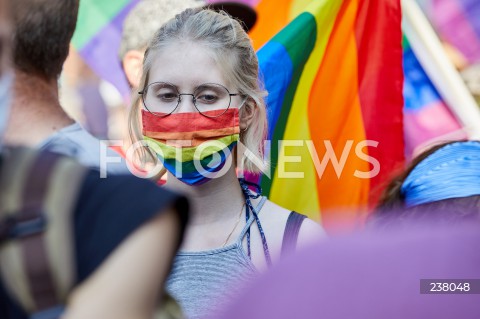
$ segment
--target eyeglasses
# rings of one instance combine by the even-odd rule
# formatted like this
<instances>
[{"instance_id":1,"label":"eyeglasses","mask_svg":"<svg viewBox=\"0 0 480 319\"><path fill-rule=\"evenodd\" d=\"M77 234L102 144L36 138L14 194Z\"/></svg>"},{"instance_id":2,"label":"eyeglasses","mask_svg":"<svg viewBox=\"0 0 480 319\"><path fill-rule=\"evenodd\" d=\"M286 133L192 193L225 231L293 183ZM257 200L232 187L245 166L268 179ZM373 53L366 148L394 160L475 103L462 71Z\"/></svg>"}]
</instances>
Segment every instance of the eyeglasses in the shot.
<instances>
[{"instance_id":1,"label":"eyeglasses","mask_svg":"<svg viewBox=\"0 0 480 319\"><path fill-rule=\"evenodd\" d=\"M163 117L172 114L176 109L182 100L182 96L191 96L196 110L203 115L209 117L217 117L223 115L230 107L232 96L242 95L239 93L230 93L227 88L219 84L209 83L203 84L197 87L192 94L188 93L180 93L175 85L164 82L154 82L147 85L143 91L139 92L142 96L143 103L146 110L155 115ZM221 114L217 114L216 112L214 116L207 112L215 110L225 110Z\"/></svg>"}]
</instances>

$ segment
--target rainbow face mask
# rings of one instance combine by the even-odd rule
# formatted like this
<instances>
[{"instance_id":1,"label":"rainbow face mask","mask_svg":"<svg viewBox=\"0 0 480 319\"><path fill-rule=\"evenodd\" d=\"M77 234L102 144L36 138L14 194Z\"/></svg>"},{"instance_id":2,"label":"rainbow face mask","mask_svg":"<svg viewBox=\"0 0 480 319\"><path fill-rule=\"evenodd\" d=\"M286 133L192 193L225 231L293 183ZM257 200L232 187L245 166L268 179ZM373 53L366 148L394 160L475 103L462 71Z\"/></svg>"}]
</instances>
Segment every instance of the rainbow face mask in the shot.
<instances>
[{"instance_id":1,"label":"rainbow face mask","mask_svg":"<svg viewBox=\"0 0 480 319\"><path fill-rule=\"evenodd\" d=\"M223 114L224 110L219 110L204 112L208 117L197 112L187 113L175 113L165 117L160 117L142 109L143 135L150 148L154 150L166 169L181 181L189 185L200 185L210 180L222 169L239 139L240 128L239 123L239 112L237 108L230 108ZM218 113L223 115L215 117Z\"/></svg>"}]
</instances>

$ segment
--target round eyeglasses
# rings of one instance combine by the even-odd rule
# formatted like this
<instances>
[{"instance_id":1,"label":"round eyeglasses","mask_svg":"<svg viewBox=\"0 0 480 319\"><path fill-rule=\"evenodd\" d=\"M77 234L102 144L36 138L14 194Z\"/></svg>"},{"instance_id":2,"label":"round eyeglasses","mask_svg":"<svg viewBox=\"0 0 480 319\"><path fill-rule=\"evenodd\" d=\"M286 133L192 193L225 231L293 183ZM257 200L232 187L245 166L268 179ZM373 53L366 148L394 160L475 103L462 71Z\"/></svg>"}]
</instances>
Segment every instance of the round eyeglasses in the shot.
<instances>
[{"instance_id":1,"label":"round eyeglasses","mask_svg":"<svg viewBox=\"0 0 480 319\"><path fill-rule=\"evenodd\" d=\"M219 84L209 83L203 84L197 87L192 94L188 93L180 93L175 85L165 82L154 82L147 85L143 91L139 92L142 96L142 98L145 109L154 115L163 117L172 114L176 109L182 100L182 96L191 96L194 106L198 112L207 117L217 117L223 115L230 107L232 96L242 95L239 93L230 93L227 88ZM222 110L224 112L210 112L210 111Z\"/></svg>"}]
</instances>

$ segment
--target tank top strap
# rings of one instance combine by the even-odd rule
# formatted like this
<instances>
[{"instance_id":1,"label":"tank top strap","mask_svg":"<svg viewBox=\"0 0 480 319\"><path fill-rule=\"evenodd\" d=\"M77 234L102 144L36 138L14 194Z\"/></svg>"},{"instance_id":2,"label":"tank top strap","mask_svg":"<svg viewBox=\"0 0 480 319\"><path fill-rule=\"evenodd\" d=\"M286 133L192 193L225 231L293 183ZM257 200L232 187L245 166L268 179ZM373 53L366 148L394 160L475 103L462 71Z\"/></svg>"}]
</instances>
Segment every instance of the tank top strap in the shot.
<instances>
[{"instance_id":1,"label":"tank top strap","mask_svg":"<svg viewBox=\"0 0 480 319\"><path fill-rule=\"evenodd\" d=\"M255 218L253 214L251 214L246 224L237 240L237 242L242 242L248 230L254 222L255 220ZM256 211L259 216L261 210L267 199L268 198L264 196L263 195L258 204L255 208Z\"/></svg>"}]
</instances>

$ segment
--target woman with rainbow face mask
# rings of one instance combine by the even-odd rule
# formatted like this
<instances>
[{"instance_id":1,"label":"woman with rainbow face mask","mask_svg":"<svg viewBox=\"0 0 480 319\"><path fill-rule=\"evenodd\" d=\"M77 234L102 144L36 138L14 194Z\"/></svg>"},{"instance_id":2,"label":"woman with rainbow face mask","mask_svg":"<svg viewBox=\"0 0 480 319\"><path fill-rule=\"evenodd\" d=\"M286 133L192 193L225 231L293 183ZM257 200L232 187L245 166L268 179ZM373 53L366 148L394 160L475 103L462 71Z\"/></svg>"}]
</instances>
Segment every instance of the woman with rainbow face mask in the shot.
<instances>
[{"instance_id":1,"label":"woman with rainbow face mask","mask_svg":"<svg viewBox=\"0 0 480 319\"><path fill-rule=\"evenodd\" d=\"M266 126L265 92L260 89L258 81L258 61L250 40L238 22L227 15L208 10L188 9L169 21L157 32L145 54L139 94L133 98L129 122L132 139L137 151L132 151L143 163L158 159L167 171L167 187L190 195L193 211L184 242L178 254L167 284L168 290L180 303L188 318L202 317L234 295L247 280L276 261L285 252L323 235L323 231L317 224L303 216L280 207L261 196L259 187L237 178L237 169L257 173L262 170L263 148ZM249 157L239 153L244 148L248 149ZM261 159L254 163L253 158Z\"/></svg>"}]
</instances>

